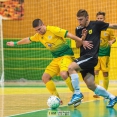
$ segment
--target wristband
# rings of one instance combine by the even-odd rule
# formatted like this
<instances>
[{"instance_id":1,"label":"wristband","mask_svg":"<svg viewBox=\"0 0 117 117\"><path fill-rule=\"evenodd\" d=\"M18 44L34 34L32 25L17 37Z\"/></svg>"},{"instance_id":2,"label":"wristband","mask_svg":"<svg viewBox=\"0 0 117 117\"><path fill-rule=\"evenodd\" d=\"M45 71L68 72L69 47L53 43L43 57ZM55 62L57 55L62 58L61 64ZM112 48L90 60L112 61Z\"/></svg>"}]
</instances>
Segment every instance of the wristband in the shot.
<instances>
[{"instance_id":1,"label":"wristband","mask_svg":"<svg viewBox=\"0 0 117 117\"><path fill-rule=\"evenodd\" d=\"M14 42L14 45L17 45L17 42Z\"/></svg>"}]
</instances>

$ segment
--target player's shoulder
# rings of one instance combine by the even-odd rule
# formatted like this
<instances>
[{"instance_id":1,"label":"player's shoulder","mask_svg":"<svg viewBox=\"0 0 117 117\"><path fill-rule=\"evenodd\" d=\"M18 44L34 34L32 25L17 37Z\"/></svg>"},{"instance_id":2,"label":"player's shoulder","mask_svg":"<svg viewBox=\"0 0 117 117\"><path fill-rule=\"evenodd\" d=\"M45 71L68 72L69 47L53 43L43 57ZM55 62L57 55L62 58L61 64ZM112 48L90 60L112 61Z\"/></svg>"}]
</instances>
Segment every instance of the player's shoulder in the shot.
<instances>
[{"instance_id":1,"label":"player's shoulder","mask_svg":"<svg viewBox=\"0 0 117 117\"><path fill-rule=\"evenodd\" d=\"M108 23L101 21L96 21L98 20L94 21L90 21L90 23L98 25L107 24L108 24Z\"/></svg>"},{"instance_id":2,"label":"player's shoulder","mask_svg":"<svg viewBox=\"0 0 117 117\"><path fill-rule=\"evenodd\" d=\"M93 20L89 22L89 25L93 25L99 23L98 21L93 21Z\"/></svg>"},{"instance_id":3,"label":"player's shoulder","mask_svg":"<svg viewBox=\"0 0 117 117\"><path fill-rule=\"evenodd\" d=\"M53 26L48 25L47 24L46 29L49 30L55 27Z\"/></svg>"},{"instance_id":4,"label":"player's shoulder","mask_svg":"<svg viewBox=\"0 0 117 117\"><path fill-rule=\"evenodd\" d=\"M107 27L107 31L114 31L114 29L108 28Z\"/></svg>"},{"instance_id":5,"label":"player's shoulder","mask_svg":"<svg viewBox=\"0 0 117 117\"><path fill-rule=\"evenodd\" d=\"M59 28L61 27L55 26L47 25L47 29L52 29Z\"/></svg>"},{"instance_id":6,"label":"player's shoulder","mask_svg":"<svg viewBox=\"0 0 117 117\"><path fill-rule=\"evenodd\" d=\"M40 34L39 33L36 33L32 36L38 37L36 36L40 36Z\"/></svg>"},{"instance_id":7,"label":"player's shoulder","mask_svg":"<svg viewBox=\"0 0 117 117\"><path fill-rule=\"evenodd\" d=\"M47 31L54 32L58 32L63 28L61 28L57 26L52 26L48 25L46 29L47 29Z\"/></svg>"}]
</instances>

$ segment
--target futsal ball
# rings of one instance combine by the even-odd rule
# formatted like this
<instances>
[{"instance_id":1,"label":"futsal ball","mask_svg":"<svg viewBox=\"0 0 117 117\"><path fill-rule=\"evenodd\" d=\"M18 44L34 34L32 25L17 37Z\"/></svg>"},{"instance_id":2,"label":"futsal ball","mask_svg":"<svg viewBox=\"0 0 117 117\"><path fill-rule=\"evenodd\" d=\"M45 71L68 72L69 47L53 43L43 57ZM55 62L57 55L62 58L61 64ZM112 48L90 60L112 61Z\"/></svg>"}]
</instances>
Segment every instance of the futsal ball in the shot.
<instances>
[{"instance_id":1,"label":"futsal ball","mask_svg":"<svg viewBox=\"0 0 117 117\"><path fill-rule=\"evenodd\" d=\"M57 109L60 105L60 99L56 96L50 96L47 101L47 106L48 104L49 108L53 109Z\"/></svg>"}]
</instances>

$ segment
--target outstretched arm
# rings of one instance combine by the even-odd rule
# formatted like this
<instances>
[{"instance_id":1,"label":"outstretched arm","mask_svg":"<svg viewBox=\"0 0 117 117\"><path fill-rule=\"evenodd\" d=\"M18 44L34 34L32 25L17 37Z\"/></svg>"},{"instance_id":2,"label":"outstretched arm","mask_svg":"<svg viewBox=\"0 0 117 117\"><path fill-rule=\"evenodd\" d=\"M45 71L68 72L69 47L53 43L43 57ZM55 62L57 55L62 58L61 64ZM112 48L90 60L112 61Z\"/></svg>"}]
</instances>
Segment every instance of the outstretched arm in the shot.
<instances>
[{"instance_id":1,"label":"outstretched arm","mask_svg":"<svg viewBox=\"0 0 117 117\"><path fill-rule=\"evenodd\" d=\"M17 45L28 44L32 42L29 40L29 37L26 38L24 38L16 42L12 42L14 41L7 42L8 47L9 46L13 46Z\"/></svg>"},{"instance_id":2,"label":"outstretched arm","mask_svg":"<svg viewBox=\"0 0 117 117\"><path fill-rule=\"evenodd\" d=\"M117 29L117 24L109 24L109 28L116 29Z\"/></svg>"},{"instance_id":3,"label":"outstretched arm","mask_svg":"<svg viewBox=\"0 0 117 117\"><path fill-rule=\"evenodd\" d=\"M76 43L80 44L81 46L82 44L85 49L87 48L89 49L93 48L93 44L90 44L93 42L89 41L85 41L81 39L83 38L80 38L68 32L67 35L67 37L76 41Z\"/></svg>"}]
</instances>

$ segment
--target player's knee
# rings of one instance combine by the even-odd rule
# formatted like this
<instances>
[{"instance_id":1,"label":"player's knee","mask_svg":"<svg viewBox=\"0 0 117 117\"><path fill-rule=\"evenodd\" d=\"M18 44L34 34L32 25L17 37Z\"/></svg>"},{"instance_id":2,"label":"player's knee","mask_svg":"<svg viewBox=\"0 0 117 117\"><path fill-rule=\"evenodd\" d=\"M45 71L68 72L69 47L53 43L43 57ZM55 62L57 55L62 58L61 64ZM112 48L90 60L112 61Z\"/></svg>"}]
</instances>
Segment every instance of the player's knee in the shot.
<instances>
[{"instance_id":1,"label":"player's knee","mask_svg":"<svg viewBox=\"0 0 117 117\"><path fill-rule=\"evenodd\" d=\"M70 65L68 68L68 72L71 73L74 71L73 67Z\"/></svg>"},{"instance_id":2,"label":"player's knee","mask_svg":"<svg viewBox=\"0 0 117 117\"><path fill-rule=\"evenodd\" d=\"M64 72L60 72L60 75L64 81L65 80L68 78L68 74L65 70Z\"/></svg>"},{"instance_id":3,"label":"player's knee","mask_svg":"<svg viewBox=\"0 0 117 117\"><path fill-rule=\"evenodd\" d=\"M94 71L96 76L97 75L99 74L99 71L97 70Z\"/></svg>"},{"instance_id":4,"label":"player's knee","mask_svg":"<svg viewBox=\"0 0 117 117\"><path fill-rule=\"evenodd\" d=\"M92 85L87 85L87 86L91 91L92 89Z\"/></svg>"},{"instance_id":5,"label":"player's knee","mask_svg":"<svg viewBox=\"0 0 117 117\"><path fill-rule=\"evenodd\" d=\"M94 82L90 80L86 80L85 82L86 84L89 89L94 91L94 90L96 86Z\"/></svg>"},{"instance_id":6,"label":"player's knee","mask_svg":"<svg viewBox=\"0 0 117 117\"><path fill-rule=\"evenodd\" d=\"M108 72L103 72L103 76L106 77L108 77Z\"/></svg>"},{"instance_id":7,"label":"player's knee","mask_svg":"<svg viewBox=\"0 0 117 117\"><path fill-rule=\"evenodd\" d=\"M52 79L51 78L49 75L43 74L42 76L42 80L45 84Z\"/></svg>"},{"instance_id":8,"label":"player's knee","mask_svg":"<svg viewBox=\"0 0 117 117\"><path fill-rule=\"evenodd\" d=\"M87 84L87 86L90 90L94 91L96 87L96 85L94 84Z\"/></svg>"}]
</instances>

